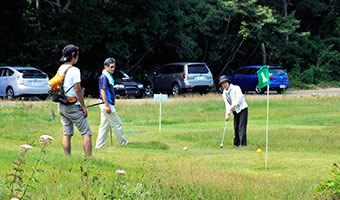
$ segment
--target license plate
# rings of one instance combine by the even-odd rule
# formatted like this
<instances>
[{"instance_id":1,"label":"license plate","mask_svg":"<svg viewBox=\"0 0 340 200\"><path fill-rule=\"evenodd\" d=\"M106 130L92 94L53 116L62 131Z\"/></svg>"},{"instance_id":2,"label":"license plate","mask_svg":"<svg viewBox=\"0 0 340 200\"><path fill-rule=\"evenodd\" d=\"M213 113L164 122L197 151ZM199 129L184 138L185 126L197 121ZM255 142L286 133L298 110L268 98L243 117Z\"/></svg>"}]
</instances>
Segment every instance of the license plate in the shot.
<instances>
[{"instance_id":1,"label":"license plate","mask_svg":"<svg viewBox=\"0 0 340 200\"><path fill-rule=\"evenodd\" d=\"M287 86L283 85L280 85L280 88L285 88Z\"/></svg>"},{"instance_id":2,"label":"license plate","mask_svg":"<svg viewBox=\"0 0 340 200\"><path fill-rule=\"evenodd\" d=\"M41 86L41 83L39 82L32 82L32 86Z\"/></svg>"},{"instance_id":3,"label":"license plate","mask_svg":"<svg viewBox=\"0 0 340 200\"><path fill-rule=\"evenodd\" d=\"M202 76L198 76L200 77L196 77L196 80L204 80L206 78Z\"/></svg>"}]
</instances>

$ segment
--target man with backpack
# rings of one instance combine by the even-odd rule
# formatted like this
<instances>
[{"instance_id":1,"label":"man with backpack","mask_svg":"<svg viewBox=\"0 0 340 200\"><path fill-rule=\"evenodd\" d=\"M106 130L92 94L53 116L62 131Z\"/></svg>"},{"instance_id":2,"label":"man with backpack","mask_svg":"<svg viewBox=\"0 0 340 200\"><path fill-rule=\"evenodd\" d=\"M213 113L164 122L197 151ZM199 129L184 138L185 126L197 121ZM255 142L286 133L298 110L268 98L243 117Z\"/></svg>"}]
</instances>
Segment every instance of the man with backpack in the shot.
<instances>
[{"instance_id":1,"label":"man with backpack","mask_svg":"<svg viewBox=\"0 0 340 200\"><path fill-rule=\"evenodd\" d=\"M62 120L64 136L63 137L63 147L65 155L71 155L71 138L74 132L74 128L73 123L77 127L83 138L83 147L86 157L90 157L92 154L92 144L91 137L92 133L86 118L88 115L84 100L83 93L81 87L81 77L80 70L76 67L72 66L77 63L79 55L79 48L71 44L66 46L65 46L62 52L63 57L59 60L64 63L59 67L58 72L60 77L64 75L64 79L62 83L63 90L68 101L65 103L60 102L58 105L58 109Z\"/></svg>"}]
</instances>

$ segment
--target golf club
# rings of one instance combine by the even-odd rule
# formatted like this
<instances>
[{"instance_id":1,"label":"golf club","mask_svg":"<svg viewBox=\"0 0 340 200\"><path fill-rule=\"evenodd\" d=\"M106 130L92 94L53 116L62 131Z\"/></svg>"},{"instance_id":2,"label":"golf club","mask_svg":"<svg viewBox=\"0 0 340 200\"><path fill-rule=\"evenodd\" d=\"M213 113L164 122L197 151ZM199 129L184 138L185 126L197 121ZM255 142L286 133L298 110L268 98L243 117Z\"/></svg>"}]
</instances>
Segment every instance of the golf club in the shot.
<instances>
[{"instance_id":1,"label":"golf club","mask_svg":"<svg viewBox=\"0 0 340 200\"><path fill-rule=\"evenodd\" d=\"M101 103L97 103L90 105L86 106L87 108L95 106L102 104L104 104L104 102L99 102Z\"/></svg>"},{"instance_id":2,"label":"golf club","mask_svg":"<svg viewBox=\"0 0 340 200\"><path fill-rule=\"evenodd\" d=\"M222 137L222 142L221 140L220 148L223 148L224 137L225 135L227 124L228 120L226 120L224 130Z\"/></svg>"}]
</instances>

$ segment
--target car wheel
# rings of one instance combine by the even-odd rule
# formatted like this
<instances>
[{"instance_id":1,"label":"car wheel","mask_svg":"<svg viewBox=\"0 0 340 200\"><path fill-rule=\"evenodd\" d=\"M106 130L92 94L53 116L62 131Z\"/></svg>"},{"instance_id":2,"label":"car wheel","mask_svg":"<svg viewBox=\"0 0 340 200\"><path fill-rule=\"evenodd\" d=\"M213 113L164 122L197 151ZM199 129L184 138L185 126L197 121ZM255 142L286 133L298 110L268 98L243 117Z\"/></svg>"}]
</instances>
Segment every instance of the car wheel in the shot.
<instances>
[{"instance_id":1,"label":"car wheel","mask_svg":"<svg viewBox=\"0 0 340 200\"><path fill-rule=\"evenodd\" d=\"M176 83L174 83L172 87L172 95L175 96L179 95L180 93L180 89L178 84Z\"/></svg>"},{"instance_id":2,"label":"car wheel","mask_svg":"<svg viewBox=\"0 0 340 200\"><path fill-rule=\"evenodd\" d=\"M14 93L14 91L12 87L8 87L6 92L6 96L8 99L13 100L15 98Z\"/></svg>"},{"instance_id":3,"label":"car wheel","mask_svg":"<svg viewBox=\"0 0 340 200\"><path fill-rule=\"evenodd\" d=\"M40 95L37 97L41 100L46 100L48 96L49 95Z\"/></svg>"},{"instance_id":4,"label":"car wheel","mask_svg":"<svg viewBox=\"0 0 340 200\"><path fill-rule=\"evenodd\" d=\"M205 90L201 90L203 91L199 91L200 96L201 95L204 95L209 93L209 91Z\"/></svg>"},{"instance_id":5,"label":"car wheel","mask_svg":"<svg viewBox=\"0 0 340 200\"><path fill-rule=\"evenodd\" d=\"M277 89L277 91L276 89L277 93L281 94L285 93L285 90L283 89Z\"/></svg>"},{"instance_id":6,"label":"car wheel","mask_svg":"<svg viewBox=\"0 0 340 200\"><path fill-rule=\"evenodd\" d=\"M151 96L155 93L153 93L152 85L149 83L148 82L145 86L145 96L149 97L153 97Z\"/></svg>"},{"instance_id":7,"label":"car wheel","mask_svg":"<svg viewBox=\"0 0 340 200\"><path fill-rule=\"evenodd\" d=\"M261 89L257 87L259 86L257 85L256 84L255 91L257 94L263 94L265 90L262 88Z\"/></svg>"}]
</instances>

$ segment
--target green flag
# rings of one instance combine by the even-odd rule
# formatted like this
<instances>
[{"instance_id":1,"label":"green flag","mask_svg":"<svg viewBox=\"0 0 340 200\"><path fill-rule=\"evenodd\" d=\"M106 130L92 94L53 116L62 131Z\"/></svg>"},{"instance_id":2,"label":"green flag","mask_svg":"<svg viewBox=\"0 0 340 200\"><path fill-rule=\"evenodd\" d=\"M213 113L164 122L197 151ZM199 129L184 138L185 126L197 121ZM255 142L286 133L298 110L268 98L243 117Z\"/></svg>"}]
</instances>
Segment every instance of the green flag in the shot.
<instances>
[{"instance_id":1,"label":"green flag","mask_svg":"<svg viewBox=\"0 0 340 200\"><path fill-rule=\"evenodd\" d=\"M269 70L268 66L264 65L261 69L257 71L258 79L258 88L260 88L260 89L270 84L269 77Z\"/></svg>"}]
</instances>

